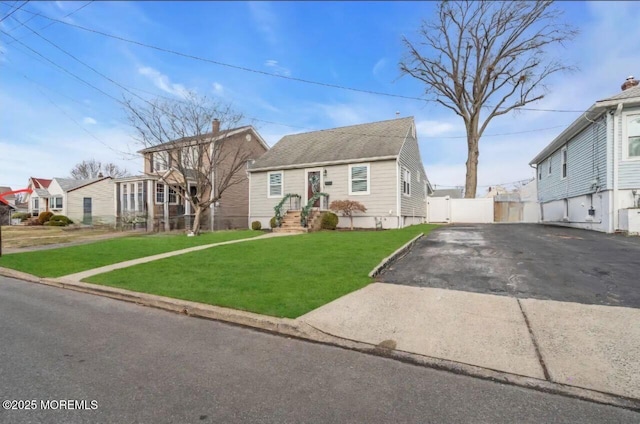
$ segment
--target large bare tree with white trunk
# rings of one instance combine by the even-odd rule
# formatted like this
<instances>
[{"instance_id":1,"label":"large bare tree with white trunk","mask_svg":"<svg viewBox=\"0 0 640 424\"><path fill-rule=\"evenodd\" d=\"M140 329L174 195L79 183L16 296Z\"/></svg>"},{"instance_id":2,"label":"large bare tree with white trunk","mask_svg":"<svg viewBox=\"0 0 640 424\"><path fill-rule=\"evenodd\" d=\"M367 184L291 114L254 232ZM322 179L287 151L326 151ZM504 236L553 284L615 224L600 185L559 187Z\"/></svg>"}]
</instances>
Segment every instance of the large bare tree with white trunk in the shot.
<instances>
[{"instance_id":1,"label":"large bare tree with white trunk","mask_svg":"<svg viewBox=\"0 0 640 424\"><path fill-rule=\"evenodd\" d=\"M163 168L168 170L160 176L181 197L190 203L195 217L190 230L199 235L203 213L222 198L224 192L232 186L240 183L246 178L245 171L250 154L243 140L230 139L231 130L238 126L243 117L229 105L194 93L189 93L182 99L171 100L163 97L149 102L135 103L129 99L125 101L125 107L130 123L135 130L137 141L146 149L157 150L159 154L155 155L153 161L164 161Z\"/></svg>"},{"instance_id":2,"label":"large bare tree with white trunk","mask_svg":"<svg viewBox=\"0 0 640 424\"><path fill-rule=\"evenodd\" d=\"M500 116L543 98L548 88L544 83L551 75L572 69L563 60L550 57L547 51L574 38L577 33L575 29L561 21L562 11L554 7L552 1L445 1L439 2L433 18L429 21L423 21L416 40L403 39L408 54L400 63L400 71L425 83L425 92L428 100L433 100L456 113L465 122L468 150L466 169L465 197L472 198L476 196L479 152L479 142L486 128L493 118Z\"/></svg>"}]
</instances>

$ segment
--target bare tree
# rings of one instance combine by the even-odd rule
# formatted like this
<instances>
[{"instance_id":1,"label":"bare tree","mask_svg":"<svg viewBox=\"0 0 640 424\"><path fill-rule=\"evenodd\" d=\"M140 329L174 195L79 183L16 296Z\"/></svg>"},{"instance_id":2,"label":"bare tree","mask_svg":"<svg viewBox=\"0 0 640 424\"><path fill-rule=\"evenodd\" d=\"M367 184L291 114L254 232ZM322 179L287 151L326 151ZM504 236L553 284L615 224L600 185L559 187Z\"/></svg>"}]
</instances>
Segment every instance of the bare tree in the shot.
<instances>
[{"instance_id":1,"label":"bare tree","mask_svg":"<svg viewBox=\"0 0 640 424\"><path fill-rule=\"evenodd\" d=\"M462 0L452 1L440 1L433 21L424 21L419 32L419 41L413 42L404 37L403 41L407 49L407 56L400 63L401 72L412 76L425 83L425 93L433 100L453 111L463 119L467 135L468 153L466 165L465 198L476 197L479 150L479 140L492 119L532 102L542 99L547 89L544 82L552 74L573 69L561 61L548 57L545 50L556 45L561 45L575 37L577 31L560 20L562 12L552 7L552 1L511 1L499 2Z\"/></svg>"},{"instance_id":2,"label":"bare tree","mask_svg":"<svg viewBox=\"0 0 640 424\"><path fill-rule=\"evenodd\" d=\"M156 148L160 154L153 157L164 162L163 167L171 172L160 175L161 179L170 186L184 199L190 202L195 215L192 230L194 234L199 234L202 216L205 211L221 199L226 190L246 179L245 171L247 162L251 157L250 150L245 147L249 140L233 138L230 130L238 125L243 118L241 114L233 110L229 104L224 104L193 93L187 93L183 99L169 100L162 98L140 104L127 100L125 108L132 126L135 130L137 141L146 148Z\"/></svg>"},{"instance_id":3,"label":"bare tree","mask_svg":"<svg viewBox=\"0 0 640 424\"><path fill-rule=\"evenodd\" d=\"M70 173L73 179L87 179L96 178L101 175L115 177L113 178L128 176L129 174L127 170L119 167L112 163L101 164L103 163L94 159L90 159L88 160L84 160L74 166Z\"/></svg>"}]
</instances>

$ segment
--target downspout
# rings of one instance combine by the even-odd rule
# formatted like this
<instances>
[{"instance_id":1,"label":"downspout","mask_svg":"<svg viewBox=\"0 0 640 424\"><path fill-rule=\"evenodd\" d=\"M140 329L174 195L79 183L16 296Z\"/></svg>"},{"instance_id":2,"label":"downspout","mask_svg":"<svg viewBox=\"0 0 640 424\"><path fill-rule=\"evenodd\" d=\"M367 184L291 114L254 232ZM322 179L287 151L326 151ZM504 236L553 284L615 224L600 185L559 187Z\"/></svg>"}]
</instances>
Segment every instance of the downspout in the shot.
<instances>
[{"instance_id":1,"label":"downspout","mask_svg":"<svg viewBox=\"0 0 640 424\"><path fill-rule=\"evenodd\" d=\"M612 219L613 227L611 232L615 232L618 228L619 224L618 207L619 207L618 190L618 145L620 140L619 133L619 122L624 104L619 103L614 114L613 131L613 180L612 201L613 205L611 213L613 214Z\"/></svg>"},{"instance_id":2,"label":"downspout","mask_svg":"<svg viewBox=\"0 0 640 424\"><path fill-rule=\"evenodd\" d=\"M397 211L396 215L397 219L397 228L401 228L401 203L400 172L400 168L399 155L396 159L396 203Z\"/></svg>"}]
</instances>

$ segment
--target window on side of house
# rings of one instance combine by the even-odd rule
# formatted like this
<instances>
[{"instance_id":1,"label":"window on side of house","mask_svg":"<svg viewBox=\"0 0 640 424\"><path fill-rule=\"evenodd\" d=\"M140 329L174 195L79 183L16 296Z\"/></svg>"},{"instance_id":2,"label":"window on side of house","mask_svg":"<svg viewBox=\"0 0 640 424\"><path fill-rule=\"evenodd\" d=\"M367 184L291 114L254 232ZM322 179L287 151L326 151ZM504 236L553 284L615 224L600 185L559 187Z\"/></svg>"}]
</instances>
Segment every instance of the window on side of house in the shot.
<instances>
[{"instance_id":1,"label":"window on side of house","mask_svg":"<svg viewBox=\"0 0 640 424\"><path fill-rule=\"evenodd\" d=\"M198 169L198 157L199 151L198 146L189 146L182 149L181 154L181 161L183 169Z\"/></svg>"},{"instance_id":2,"label":"window on side of house","mask_svg":"<svg viewBox=\"0 0 640 424\"><path fill-rule=\"evenodd\" d=\"M177 192L173 189L170 187L169 186L168 193L168 202L171 204L177 204Z\"/></svg>"},{"instance_id":3,"label":"window on side of house","mask_svg":"<svg viewBox=\"0 0 640 424\"><path fill-rule=\"evenodd\" d=\"M129 204L130 210L135 210L135 184L131 183L133 184L130 184L129 195Z\"/></svg>"},{"instance_id":4,"label":"window on side of house","mask_svg":"<svg viewBox=\"0 0 640 424\"><path fill-rule=\"evenodd\" d=\"M276 172L268 172L268 198L277 198L283 196L283 171L278 171Z\"/></svg>"},{"instance_id":5,"label":"window on side of house","mask_svg":"<svg viewBox=\"0 0 640 424\"><path fill-rule=\"evenodd\" d=\"M563 179L567 177L567 160L568 158L567 153L567 149L566 147L561 150L562 175Z\"/></svg>"},{"instance_id":6,"label":"window on side of house","mask_svg":"<svg viewBox=\"0 0 640 424\"><path fill-rule=\"evenodd\" d=\"M162 171L166 171L169 166L169 155L167 151L163 151L161 152L154 152L152 160L153 164L153 170L157 172Z\"/></svg>"},{"instance_id":7,"label":"window on side of house","mask_svg":"<svg viewBox=\"0 0 640 424\"><path fill-rule=\"evenodd\" d=\"M364 195L370 193L370 168L369 164L359 164L355 165L349 165L349 195Z\"/></svg>"},{"instance_id":8,"label":"window on side of house","mask_svg":"<svg viewBox=\"0 0 640 424\"><path fill-rule=\"evenodd\" d=\"M137 210L141 213L144 209L144 183L142 182L138 182L137 185L137 192L138 206Z\"/></svg>"},{"instance_id":9,"label":"window on side of house","mask_svg":"<svg viewBox=\"0 0 640 424\"><path fill-rule=\"evenodd\" d=\"M548 175L551 175L552 173L552 157L549 157L547 161L548 171Z\"/></svg>"},{"instance_id":10,"label":"window on side of house","mask_svg":"<svg viewBox=\"0 0 640 424\"><path fill-rule=\"evenodd\" d=\"M164 184L160 182L156 182L156 193L155 191L156 204L162 204L164 203L165 195L165 188Z\"/></svg>"},{"instance_id":11,"label":"window on side of house","mask_svg":"<svg viewBox=\"0 0 640 424\"><path fill-rule=\"evenodd\" d=\"M411 194L411 174L409 170L405 168L402 168L402 191L403 195L410 196Z\"/></svg>"},{"instance_id":12,"label":"window on side of house","mask_svg":"<svg viewBox=\"0 0 640 424\"><path fill-rule=\"evenodd\" d=\"M126 183L122 185L122 209L123 211L127 211L128 209L128 183L127 185Z\"/></svg>"},{"instance_id":13,"label":"window on side of house","mask_svg":"<svg viewBox=\"0 0 640 424\"><path fill-rule=\"evenodd\" d=\"M626 147L627 153L626 157L630 159L640 159L640 115L630 115L627 120L627 129L626 127L627 134Z\"/></svg>"},{"instance_id":14,"label":"window on side of house","mask_svg":"<svg viewBox=\"0 0 640 424\"><path fill-rule=\"evenodd\" d=\"M32 211L32 215L34 216L38 216L39 214L39 197L38 199L37 197L32 199L32 205L33 203Z\"/></svg>"},{"instance_id":15,"label":"window on side of house","mask_svg":"<svg viewBox=\"0 0 640 424\"><path fill-rule=\"evenodd\" d=\"M62 196L55 196L50 198L50 208L55 210L59 210L63 208L63 200Z\"/></svg>"}]
</instances>

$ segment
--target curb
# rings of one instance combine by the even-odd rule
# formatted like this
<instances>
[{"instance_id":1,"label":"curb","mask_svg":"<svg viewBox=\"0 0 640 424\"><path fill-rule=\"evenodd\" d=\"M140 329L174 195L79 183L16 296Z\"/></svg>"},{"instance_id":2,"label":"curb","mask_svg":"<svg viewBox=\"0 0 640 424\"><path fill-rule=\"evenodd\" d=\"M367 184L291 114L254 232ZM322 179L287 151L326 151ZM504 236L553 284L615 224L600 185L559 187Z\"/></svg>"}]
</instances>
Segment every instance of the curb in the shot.
<instances>
[{"instance_id":1,"label":"curb","mask_svg":"<svg viewBox=\"0 0 640 424\"><path fill-rule=\"evenodd\" d=\"M279 318L233 309L137 292L105 286L66 280L62 278L57 279L43 278L5 268L0 267L0 275L49 286L67 289L129 302L199 318L215 320L281 335L383 357L411 364L497 382L588 401L632 410L640 412L640 399L627 398L607 393L592 390L480 367L444 359L426 356L334 336L297 319ZM397 251L404 251L422 235L420 235Z\"/></svg>"},{"instance_id":2,"label":"curb","mask_svg":"<svg viewBox=\"0 0 640 424\"><path fill-rule=\"evenodd\" d=\"M424 236L424 233L421 233L399 248L390 255L382 260L368 275L369 277L374 278L379 275L394 262L401 256L409 250L417 241L419 239Z\"/></svg>"}]
</instances>

